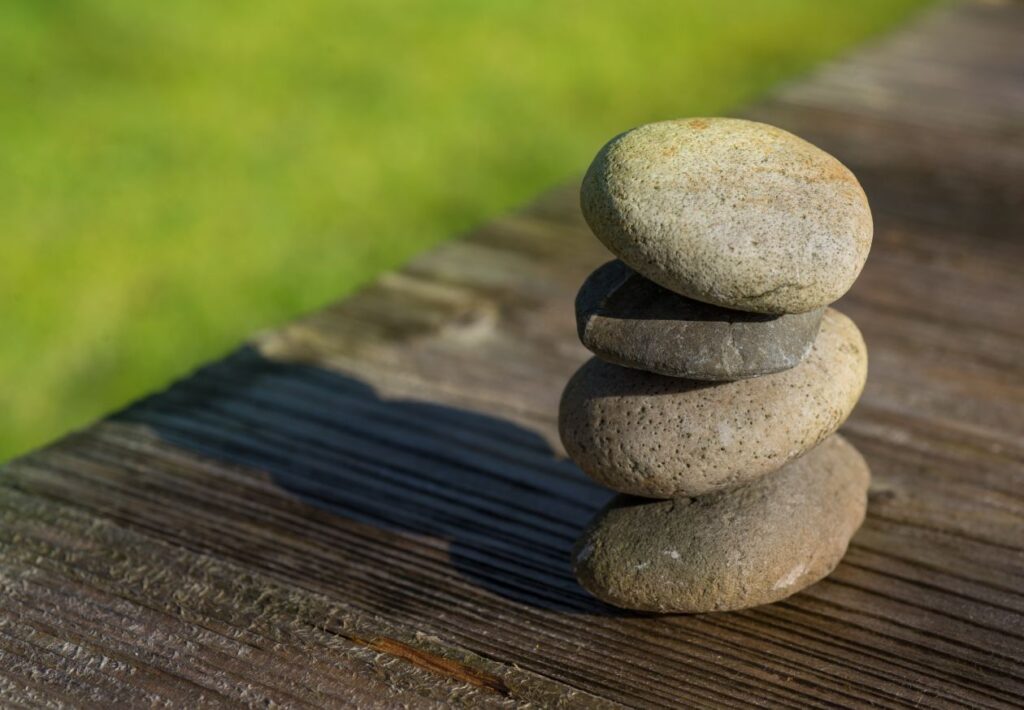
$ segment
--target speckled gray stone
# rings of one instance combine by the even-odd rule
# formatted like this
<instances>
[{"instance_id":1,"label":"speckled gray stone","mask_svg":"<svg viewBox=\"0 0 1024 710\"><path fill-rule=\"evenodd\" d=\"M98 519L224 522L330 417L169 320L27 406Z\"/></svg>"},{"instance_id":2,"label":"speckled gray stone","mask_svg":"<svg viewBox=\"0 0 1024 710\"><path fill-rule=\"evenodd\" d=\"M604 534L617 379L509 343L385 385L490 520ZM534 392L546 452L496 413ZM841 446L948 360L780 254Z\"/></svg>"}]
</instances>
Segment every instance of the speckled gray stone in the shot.
<instances>
[{"instance_id":1,"label":"speckled gray stone","mask_svg":"<svg viewBox=\"0 0 1024 710\"><path fill-rule=\"evenodd\" d=\"M809 352L818 330L824 308L801 314L769 315L727 309L693 300L670 291L639 275L618 259L601 266L585 281L576 299L577 328L581 342L603 360L624 366L675 377L714 381L742 379L781 371L797 365Z\"/></svg>"},{"instance_id":2,"label":"speckled gray stone","mask_svg":"<svg viewBox=\"0 0 1024 710\"><path fill-rule=\"evenodd\" d=\"M709 383L673 378L610 364L593 357L568 382L560 404L559 431L567 453L594 481L619 492L657 498L699 495L741 484L762 476L807 451L837 429L852 411L864 387L867 369L866 346L853 321L834 309L827 309L811 351L801 364L782 372L734 382Z\"/></svg>"},{"instance_id":3,"label":"speckled gray stone","mask_svg":"<svg viewBox=\"0 0 1024 710\"><path fill-rule=\"evenodd\" d=\"M870 474L862 456L837 434L811 451L777 471L746 486L701 497L658 501L619 495L596 516L578 542L573 555L573 567L580 584L599 599L616 606L645 611L695 613L741 609L777 601L798 592L829 574L844 556L849 541L864 519Z\"/></svg>"},{"instance_id":4,"label":"speckled gray stone","mask_svg":"<svg viewBox=\"0 0 1024 710\"><path fill-rule=\"evenodd\" d=\"M697 118L648 124L619 135L601 149L585 176L581 192L581 211L596 236L616 255L637 272L667 288L688 297L729 308L766 313L801 313L825 306L842 296L855 281L866 259L872 239L872 220L865 194L853 174L832 156L790 133L766 124L728 118Z\"/></svg>"}]
</instances>

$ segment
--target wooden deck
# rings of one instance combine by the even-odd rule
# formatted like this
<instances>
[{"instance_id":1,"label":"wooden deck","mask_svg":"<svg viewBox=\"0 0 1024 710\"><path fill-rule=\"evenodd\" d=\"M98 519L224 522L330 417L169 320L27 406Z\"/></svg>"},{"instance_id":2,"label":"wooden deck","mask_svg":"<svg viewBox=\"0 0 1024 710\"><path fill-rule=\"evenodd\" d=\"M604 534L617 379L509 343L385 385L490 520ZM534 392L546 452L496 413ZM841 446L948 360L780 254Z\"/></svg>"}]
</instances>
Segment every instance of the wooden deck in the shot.
<instances>
[{"instance_id":1,"label":"wooden deck","mask_svg":"<svg viewBox=\"0 0 1024 710\"><path fill-rule=\"evenodd\" d=\"M353 298L254 340L174 387L4 468L0 477L0 693L4 705L270 704L373 707L518 705L553 706L1009 706L1024 704L1024 4L986 3L946 6L745 112L794 131L833 152L860 176L876 212L876 242L864 274L839 307L859 323L870 348L871 368L865 397L842 431L864 452L874 472L868 519L834 576L783 603L735 614L657 617L621 613L589 599L569 575L567 552L584 522L609 497L562 457L554 426L559 390L586 353L576 341L571 304L577 285L607 255L581 224L573 185L419 258Z\"/></svg>"}]
</instances>

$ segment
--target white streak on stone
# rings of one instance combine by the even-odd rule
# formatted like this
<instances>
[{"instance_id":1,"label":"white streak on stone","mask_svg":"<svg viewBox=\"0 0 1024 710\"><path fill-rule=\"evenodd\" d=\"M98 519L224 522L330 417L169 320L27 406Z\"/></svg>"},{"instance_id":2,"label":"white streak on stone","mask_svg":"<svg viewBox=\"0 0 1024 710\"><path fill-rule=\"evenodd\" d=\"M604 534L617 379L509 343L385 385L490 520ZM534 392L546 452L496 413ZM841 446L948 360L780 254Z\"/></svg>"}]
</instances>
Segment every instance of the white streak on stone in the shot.
<instances>
[{"instance_id":1,"label":"white streak on stone","mask_svg":"<svg viewBox=\"0 0 1024 710\"><path fill-rule=\"evenodd\" d=\"M731 426L725 421L720 421L717 426L717 431L720 445L724 447L730 447L733 441L734 432Z\"/></svg>"},{"instance_id":2,"label":"white streak on stone","mask_svg":"<svg viewBox=\"0 0 1024 710\"><path fill-rule=\"evenodd\" d=\"M796 582L806 569L806 563L801 562L797 565L781 578L775 582L773 589L780 589L791 586Z\"/></svg>"}]
</instances>

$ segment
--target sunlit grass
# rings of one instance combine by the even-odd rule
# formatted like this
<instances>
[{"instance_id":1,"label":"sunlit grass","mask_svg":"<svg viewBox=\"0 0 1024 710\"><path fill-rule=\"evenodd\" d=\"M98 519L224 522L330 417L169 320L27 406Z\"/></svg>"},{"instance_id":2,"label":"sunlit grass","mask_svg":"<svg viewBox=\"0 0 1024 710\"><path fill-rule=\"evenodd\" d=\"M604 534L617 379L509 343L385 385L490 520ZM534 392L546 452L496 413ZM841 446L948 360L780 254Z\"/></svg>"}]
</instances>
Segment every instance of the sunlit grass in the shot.
<instances>
[{"instance_id":1,"label":"sunlit grass","mask_svg":"<svg viewBox=\"0 0 1024 710\"><path fill-rule=\"evenodd\" d=\"M0 5L0 369L0 459L24 450L144 393L231 347L248 333L340 297L388 267L582 170L604 139L626 127L658 118L720 113L907 15L922 0L729 0L721 2L540 2L337 0L149 3L132 0L10 0Z\"/></svg>"}]
</instances>

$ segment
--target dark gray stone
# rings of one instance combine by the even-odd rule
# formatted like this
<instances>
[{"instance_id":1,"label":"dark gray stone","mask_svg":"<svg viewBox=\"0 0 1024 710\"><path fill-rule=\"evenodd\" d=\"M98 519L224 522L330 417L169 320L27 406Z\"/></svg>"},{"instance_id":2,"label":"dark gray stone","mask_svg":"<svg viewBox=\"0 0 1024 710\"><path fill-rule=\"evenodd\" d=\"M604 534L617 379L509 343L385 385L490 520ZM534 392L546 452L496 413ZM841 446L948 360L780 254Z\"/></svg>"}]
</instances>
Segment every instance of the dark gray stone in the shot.
<instances>
[{"instance_id":1,"label":"dark gray stone","mask_svg":"<svg viewBox=\"0 0 1024 710\"><path fill-rule=\"evenodd\" d=\"M646 611L696 613L742 609L781 600L824 578L837 566L865 515L870 474L862 455L839 435L834 435L802 457L744 487L695 498L655 500L618 495L595 518L577 543L573 556L573 569L581 585L595 596L615 606Z\"/></svg>"},{"instance_id":2,"label":"dark gray stone","mask_svg":"<svg viewBox=\"0 0 1024 710\"><path fill-rule=\"evenodd\" d=\"M811 349L825 309L821 308L803 314L769 315L733 310L693 300L670 291L639 275L618 259L597 268L584 283L576 299L577 328L581 342L602 359L619 365L674 377L714 381L743 379L782 371L796 366Z\"/></svg>"}]
</instances>

